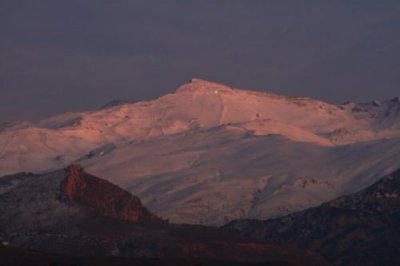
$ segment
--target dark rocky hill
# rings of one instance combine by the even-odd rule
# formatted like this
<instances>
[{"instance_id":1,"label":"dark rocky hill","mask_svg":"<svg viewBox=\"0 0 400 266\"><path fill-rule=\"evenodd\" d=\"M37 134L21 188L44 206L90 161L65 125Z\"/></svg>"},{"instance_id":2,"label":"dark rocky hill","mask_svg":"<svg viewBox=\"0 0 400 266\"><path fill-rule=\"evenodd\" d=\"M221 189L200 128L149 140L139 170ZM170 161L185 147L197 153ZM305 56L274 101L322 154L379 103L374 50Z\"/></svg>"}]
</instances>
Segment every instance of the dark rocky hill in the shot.
<instances>
[{"instance_id":1,"label":"dark rocky hill","mask_svg":"<svg viewBox=\"0 0 400 266\"><path fill-rule=\"evenodd\" d=\"M251 220L238 220L230 223L223 228L228 231L240 232L244 236L256 238L267 243L276 244L286 244L294 247L317 252L324 256L329 261L338 265L400 265L400 169L383 178L371 186L357 193L342 197L317 207L276 219L263 221Z\"/></svg>"},{"instance_id":2,"label":"dark rocky hill","mask_svg":"<svg viewBox=\"0 0 400 266\"><path fill-rule=\"evenodd\" d=\"M127 265L131 263L142 265L225 265L243 265L265 265L324 265L324 261L317 255L278 245L263 244L214 228L201 226L168 224L167 222L151 213L143 206L138 198L110 183L87 173L77 164L66 169L42 175L22 174L0 178L0 240L1 265L31 265L34 260L40 265L107 265Z\"/></svg>"}]
</instances>

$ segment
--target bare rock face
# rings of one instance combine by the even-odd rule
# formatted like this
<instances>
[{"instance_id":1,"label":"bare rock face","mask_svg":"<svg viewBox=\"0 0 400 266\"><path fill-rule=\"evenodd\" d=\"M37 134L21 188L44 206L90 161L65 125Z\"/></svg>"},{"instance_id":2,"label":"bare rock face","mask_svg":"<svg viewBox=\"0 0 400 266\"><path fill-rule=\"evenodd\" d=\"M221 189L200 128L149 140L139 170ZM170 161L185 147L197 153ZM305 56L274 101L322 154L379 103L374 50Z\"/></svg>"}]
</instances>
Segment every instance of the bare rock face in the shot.
<instances>
[{"instance_id":1,"label":"bare rock face","mask_svg":"<svg viewBox=\"0 0 400 266\"><path fill-rule=\"evenodd\" d=\"M135 223L160 223L162 220L148 211L142 204L139 198L105 180L96 177L86 173L80 165L71 165L66 169L67 173L66 177L61 183L61 190L65 195L69 201L76 203L84 207L87 207L101 215Z\"/></svg>"}]
</instances>

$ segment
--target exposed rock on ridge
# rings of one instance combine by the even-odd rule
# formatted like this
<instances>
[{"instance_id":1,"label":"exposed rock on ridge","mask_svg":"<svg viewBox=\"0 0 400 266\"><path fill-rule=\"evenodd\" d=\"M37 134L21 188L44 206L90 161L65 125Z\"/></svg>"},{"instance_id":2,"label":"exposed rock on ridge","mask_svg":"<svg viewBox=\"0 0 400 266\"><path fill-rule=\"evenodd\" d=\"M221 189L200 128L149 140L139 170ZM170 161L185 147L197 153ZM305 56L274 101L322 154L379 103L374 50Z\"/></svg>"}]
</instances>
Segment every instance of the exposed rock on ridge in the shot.
<instances>
[{"instance_id":1,"label":"exposed rock on ridge","mask_svg":"<svg viewBox=\"0 0 400 266\"><path fill-rule=\"evenodd\" d=\"M161 222L162 220L149 212L142 204L139 198L136 197L109 182L86 173L80 165L72 165L66 169L67 173L67 177L61 182L61 189L64 193L69 201L74 202L89 208L102 215L127 221L138 223L142 223Z\"/></svg>"}]
</instances>

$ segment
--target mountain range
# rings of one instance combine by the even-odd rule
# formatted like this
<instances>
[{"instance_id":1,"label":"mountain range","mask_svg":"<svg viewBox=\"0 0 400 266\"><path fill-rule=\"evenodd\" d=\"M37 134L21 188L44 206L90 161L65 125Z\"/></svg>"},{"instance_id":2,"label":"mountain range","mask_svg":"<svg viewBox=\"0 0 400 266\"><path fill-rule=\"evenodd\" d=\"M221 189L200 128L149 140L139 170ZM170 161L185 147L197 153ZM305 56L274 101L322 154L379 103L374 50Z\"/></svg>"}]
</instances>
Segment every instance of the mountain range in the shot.
<instances>
[{"instance_id":1,"label":"mountain range","mask_svg":"<svg viewBox=\"0 0 400 266\"><path fill-rule=\"evenodd\" d=\"M98 110L88 112L68 113L35 123L16 123L3 127L0 132L0 176L26 172L41 174L64 168L73 163L81 164L89 172L105 179L139 197L151 212L172 222L219 226L236 219L265 219L278 217L319 205L335 198L361 190L400 167L400 101L398 97L387 100L359 104L351 102L340 104L332 104L309 98L291 97L269 93L235 89L221 84L198 79L193 79L172 93L151 101L133 103L122 101L115 101Z\"/></svg>"},{"instance_id":2,"label":"mountain range","mask_svg":"<svg viewBox=\"0 0 400 266\"><path fill-rule=\"evenodd\" d=\"M24 122L3 125L0 130L0 254L5 265L29 264L84 265L128 265L132 264L159 265L399 265L400 218L400 100L397 96L389 100L354 103L332 104L309 98L288 96L238 89L205 80L193 79L173 92L154 100L138 102L113 101L94 111L67 113L34 123Z\"/></svg>"}]
</instances>

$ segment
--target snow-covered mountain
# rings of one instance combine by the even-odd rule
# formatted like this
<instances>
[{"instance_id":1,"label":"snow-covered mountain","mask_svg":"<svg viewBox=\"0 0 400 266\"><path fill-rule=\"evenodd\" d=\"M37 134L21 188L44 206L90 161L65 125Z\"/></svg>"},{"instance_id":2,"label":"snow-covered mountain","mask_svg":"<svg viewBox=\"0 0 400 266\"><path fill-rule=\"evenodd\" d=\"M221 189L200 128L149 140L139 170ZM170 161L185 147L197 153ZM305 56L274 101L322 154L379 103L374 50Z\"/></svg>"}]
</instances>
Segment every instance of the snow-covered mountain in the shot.
<instances>
[{"instance_id":1,"label":"snow-covered mountain","mask_svg":"<svg viewBox=\"0 0 400 266\"><path fill-rule=\"evenodd\" d=\"M290 97L268 93L240 90L203 80L193 79L175 92L151 101L132 103L119 103L91 112L71 113L47 119L35 124L22 123L7 127L0 131L0 176L23 171L44 172L60 168L74 162L79 162L90 172L104 177L141 198L151 211L174 222L217 224L240 218L269 218L314 206L338 196L364 188L400 166L400 101L398 97L387 101L362 104L350 103L335 105L308 98Z\"/></svg>"}]
</instances>

